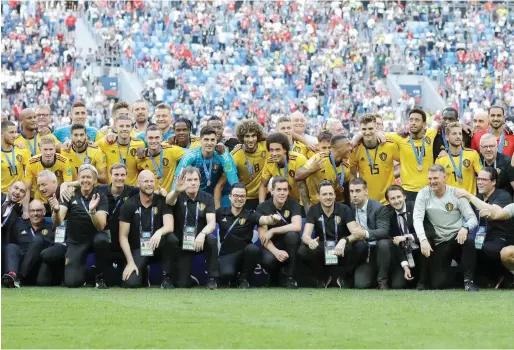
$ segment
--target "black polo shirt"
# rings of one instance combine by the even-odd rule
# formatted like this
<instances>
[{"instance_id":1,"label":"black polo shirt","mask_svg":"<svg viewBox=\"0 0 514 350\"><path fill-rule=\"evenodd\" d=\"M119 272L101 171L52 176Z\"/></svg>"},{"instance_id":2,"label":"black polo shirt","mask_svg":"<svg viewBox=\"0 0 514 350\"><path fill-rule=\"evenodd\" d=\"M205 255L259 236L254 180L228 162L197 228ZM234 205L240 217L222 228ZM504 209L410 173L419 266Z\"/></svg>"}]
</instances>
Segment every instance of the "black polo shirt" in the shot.
<instances>
[{"instance_id":1,"label":"black polo shirt","mask_svg":"<svg viewBox=\"0 0 514 350\"><path fill-rule=\"evenodd\" d=\"M67 223L66 237L70 242L79 244L83 243L87 243L94 239L95 235L98 231L94 225L89 214L89 204L93 195L98 193L100 196L100 202L97 207L97 211L103 211L107 213L109 208L108 205L107 197L103 194L95 187L87 198L83 196L80 190L75 191L74 196L68 201L61 201L61 205L62 205L68 208L66 217Z\"/></svg>"},{"instance_id":2,"label":"black polo shirt","mask_svg":"<svg viewBox=\"0 0 514 350\"><path fill-rule=\"evenodd\" d=\"M143 231L149 231L153 234L159 229L163 227L163 215L170 214L172 215L172 210L171 206L167 205L164 197L154 194L152 200L152 205L147 208L142 206L139 194L130 198L122 205L119 217L119 221L129 223L130 225L129 237L128 238L131 250L140 249L140 224ZM152 210L154 213L154 222L153 231L152 231L151 222Z\"/></svg>"},{"instance_id":3,"label":"black polo shirt","mask_svg":"<svg viewBox=\"0 0 514 350\"><path fill-rule=\"evenodd\" d=\"M319 203L311 207L308 212L306 222L314 225L313 233L315 233L315 237L319 237L319 241L324 241L322 218L323 217L325 225L325 233L328 240L335 240L335 233L336 221L338 234L337 240L350 235L347 225L349 222L356 221L351 210L347 205L338 202L334 202L334 210L330 217L327 217L322 208L321 204Z\"/></svg>"},{"instance_id":4,"label":"black polo shirt","mask_svg":"<svg viewBox=\"0 0 514 350\"><path fill-rule=\"evenodd\" d=\"M31 243L35 237L39 236L43 236L45 240L49 243L53 243L55 235L55 230L53 224L44 220L38 230L34 230L29 219L25 220L18 220L14 226L12 234L13 239L12 243L19 245L22 250L26 251Z\"/></svg>"},{"instance_id":5,"label":"black polo shirt","mask_svg":"<svg viewBox=\"0 0 514 350\"><path fill-rule=\"evenodd\" d=\"M52 209L48 201L47 202L43 204L45 209L45 217L51 218L52 214ZM56 190L55 194L56 198L60 199L60 185L58 185L56 189Z\"/></svg>"},{"instance_id":6,"label":"black polo shirt","mask_svg":"<svg viewBox=\"0 0 514 350\"><path fill-rule=\"evenodd\" d=\"M226 255L244 249L248 244L252 243L254 225L258 225L261 215L253 211L243 209L236 218L233 214L230 208L220 208L216 210L216 221L219 227L219 235L221 244L220 255ZM238 221L227 236L227 232L237 219Z\"/></svg>"},{"instance_id":7,"label":"black polo shirt","mask_svg":"<svg viewBox=\"0 0 514 350\"><path fill-rule=\"evenodd\" d=\"M444 143L442 135L442 130L439 130L435 137L433 141L433 154L434 162L438 157L440 152L445 149ZM463 130L463 146L467 148L470 148L471 144L471 136Z\"/></svg>"},{"instance_id":8,"label":"black polo shirt","mask_svg":"<svg viewBox=\"0 0 514 350\"><path fill-rule=\"evenodd\" d=\"M273 201L273 196L267 200L259 204L256 210L258 214L267 216L278 213L282 216L284 220L280 220L274 225L268 225L268 229L284 226L290 224L292 217L297 215L301 217L302 209L298 201L292 198L288 197L284 205L281 209L277 209Z\"/></svg>"},{"instance_id":9,"label":"black polo shirt","mask_svg":"<svg viewBox=\"0 0 514 350\"><path fill-rule=\"evenodd\" d=\"M193 200L185 193L181 193L178 198L176 203L173 208L175 228L175 234L180 241L182 241L184 228L185 225L190 226L197 226L196 233L197 234L203 230L207 224L206 214L215 214L215 209L213 197L212 195L204 191L199 190L198 194ZM196 209L198 205L198 222L195 222L196 218ZM186 217L186 206L187 208L187 220Z\"/></svg>"},{"instance_id":10,"label":"black polo shirt","mask_svg":"<svg viewBox=\"0 0 514 350\"><path fill-rule=\"evenodd\" d=\"M493 221L480 217L480 226L487 226L486 242L494 238L499 236L503 238L511 237L510 239L514 238L514 218L504 221L499 221L497 220ZM512 203L512 199L511 195L507 192L497 188L485 202L492 205L497 205L503 208L507 205ZM483 195L479 194L477 197L481 200L484 200Z\"/></svg>"},{"instance_id":11,"label":"black polo shirt","mask_svg":"<svg viewBox=\"0 0 514 350\"><path fill-rule=\"evenodd\" d=\"M486 163L482 155L480 157L481 162L484 167L491 167L496 169L500 169L499 179L496 183L496 188L504 190L508 192L512 195L514 192L512 187L510 184L511 181L514 181L514 168L511 167L511 157L500 153L497 153L496 161L490 165Z\"/></svg>"},{"instance_id":12,"label":"black polo shirt","mask_svg":"<svg viewBox=\"0 0 514 350\"><path fill-rule=\"evenodd\" d=\"M111 249L118 251L120 250L119 241L119 219L122 205L130 198L135 195L139 194L139 188L133 186L125 185L123 191L118 197L114 197L111 191L111 184L103 184L105 185L98 186L98 190L102 193L107 197L109 209L108 214L107 225L107 229L109 229L111 234Z\"/></svg>"}]
</instances>

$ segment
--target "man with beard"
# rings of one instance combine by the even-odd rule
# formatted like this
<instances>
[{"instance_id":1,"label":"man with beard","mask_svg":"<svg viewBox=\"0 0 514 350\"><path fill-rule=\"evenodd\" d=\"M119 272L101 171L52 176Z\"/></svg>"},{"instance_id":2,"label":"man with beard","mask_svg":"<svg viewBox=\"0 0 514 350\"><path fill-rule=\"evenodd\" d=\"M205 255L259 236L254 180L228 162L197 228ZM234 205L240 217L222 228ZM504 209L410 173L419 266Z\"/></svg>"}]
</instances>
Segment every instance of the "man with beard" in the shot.
<instances>
[{"instance_id":1,"label":"man with beard","mask_svg":"<svg viewBox=\"0 0 514 350\"><path fill-rule=\"evenodd\" d=\"M435 162L438 157L443 155L448 152L449 147L446 134L446 128L448 124L453 123L458 123L459 121L458 111L452 107L448 107L443 110L442 115L442 122L435 137L433 141L433 158ZM470 147L471 143L471 130L469 126L465 126L465 132L463 133L462 140L463 147ZM444 151L446 153L441 153ZM461 127L464 129L464 126Z\"/></svg>"},{"instance_id":2,"label":"man with beard","mask_svg":"<svg viewBox=\"0 0 514 350\"><path fill-rule=\"evenodd\" d=\"M129 104L124 101L117 101L113 106L111 110L111 115L113 122L113 128L107 125L102 127L98 132L95 141L97 142L101 140L107 136L109 136L109 140L118 134L117 121L120 115L124 115L128 117L131 122L132 122L129 115ZM129 133L130 137L137 137L137 132L133 129L131 123L131 127Z\"/></svg>"},{"instance_id":3,"label":"man with beard","mask_svg":"<svg viewBox=\"0 0 514 350\"><path fill-rule=\"evenodd\" d=\"M31 157L35 156L40 154L40 144L41 136L38 132L38 125L36 115L32 109L25 109L20 112L20 116L21 128L20 135L13 141L18 147L28 149ZM58 141L52 134L47 136L53 138L57 145Z\"/></svg>"},{"instance_id":4,"label":"man with beard","mask_svg":"<svg viewBox=\"0 0 514 350\"><path fill-rule=\"evenodd\" d=\"M505 191L496 188L496 183L498 180L498 175L494 168L486 167L480 171L477 178L479 195L476 197L464 190L456 189L456 197L462 197L470 201L480 212L479 230L475 238L475 247L483 252L477 256L483 260L478 265L479 274L484 274L488 277L497 281L496 286L498 287L505 277L510 280L514 280L513 276L504 276L503 269L500 268L502 261L507 269L511 270L507 261L505 252L514 247L514 218L508 214L508 209L512 207L512 197ZM499 213L503 215L496 215Z\"/></svg>"},{"instance_id":5,"label":"man with beard","mask_svg":"<svg viewBox=\"0 0 514 350\"><path fill-rule=\"evenodd\" d=\"M89 144L86 133L86 128L80 124L75 124L71 126L71 146L69 150L62 150L61 155L67 158L72 169L74 182L78 179L78 169L85 164L90 164L96 168L98 175L98 179L100 183L107 183L106 157L104 153L96 146Z\"/></svg>"},{"instance_id":6,"label":"man with beard","mask_svg":"<svg viewBox=\"0 0 514 350\"><path fill-rule=\"evenodd\" d=\"M5 121L1 123L1 147L2 151L1 172L1 192L3 195L7 194L14 183L23 180L25 167L29 160L30 154L27 149L21 149L15 145L16 131L16 127L14 123L10 121ZM28 219L28 213L26 215Z\"/></svg>"},{"instance_id":7,"label":"man with beard","mask_svg":"<svg viewBox=\"0 0 514 350\"><path fill-rule=\"evenodd\" d=\"M139 99L132 104L131 111L135 119L135 124L134 122L133 129L138 133L145 132L149 125L150 127L148 105L146 101Z\"/></svg>"},{"instance_id":8,"label":"man with beard","mask_svg":"<svg viewBox=\"0 0 514 350\"><path fill-rule=\"evenodd\" d=\"M161 131L157 126L153 125L147 129L145 137L148 146L145 157L137 160L137 166L138 170L149 170L154 174L156 186L166 190L169 190L172 186L177 166L185 153L185 150L178 146L171 146L168 144L162 142L162 136Z\"/></svg>"},{"instance_id":9,"label":"man with beard","mask_svg":"<svg viewBox=\"0 0 514 350\"><path fill-rule=\"evenodd\" d=\"M71 129L73 125L78 124L84 126L86 131L88 140L92 142L96 140L97 133L97 129L86 125L87 120L88 121L88 112L84 102L78 101L73 103L70 114L71 125L61 127L57 129L53 133L58 140L63 143L71 139ZM67 144L63 144L63 148L66 148L69 144L68 142Z\"/></svg>"},{"instance_id":10,"label":"man with beard","mask_svg":"<svg viewBox=\"0 0 514 350\"><path fill-rule=\"evenodd\" d=\"M329 152L318 153L311 157L303 167L296 172L295 181L306 181L308 187L310 206L319 203L318 186L322 181L327 180L334 184L336 193L336 200L343 203L345 199L344 185L350 181L350 165L348 159L351 153L351 148L350 141L344 135L336 135L331 140L331 146Z\"/></svg>"},{"instance_id":11,"label":"man with beard","mask_svg":"<svg viewBox=\"0 0 514 350\"><path fill-rule=\"evenodd\" d=\"M350 208L342 203L336 202L336 193L331 181L323 180L318 185L317 191L319 203L312 206L307 215L307 222L303 231L302 238L303 243L298 250L298 256L310 265L318 281L318 287L325 288L330 285L333 275L336 275L335 281L340 288L352 286L350 281L357 265L366 259L367 247L364 241L355 239L364 237L365 231L356 222ZM342 270L332 268L340 266Z\"/></svg>"},{"instance_id":12,"label":"man with beard","mask_svg":"<svg viewBox=\"0 0 514 350\"><path fill-rule=\"evenodd\" d=\"M53 211L52 218L55 226L59 226L67 218L66 237L67 248L65 262L64 281L65 287L76 288L82 286L85 281L86 256L93 250L96 255L96 276L95 280L97 289L106 289L103 275L109 258L109 243L110 239L104 230L106 226L108 211L108 200L95 186L98 178L98 171L90 164L83 164L78 170L78 180L80 184L80 191L77 191L71 199L59 202L55 196L49 200Z\"/></svg>"},{"instance_id":13,"label":"man with beard","mask_svg":"<svg viewBox=\"0 0 514 350\"><path fill-rule=\"evenodd\" d=\"M481 170L482 166L477 152L471 149L463 148L462 145L462 126L458 123L451 123L446 126L445 134L448 144L448 153L445 155L440 157L436 160L436 164L442 165L446 170L447 185L465 189L471 193L476 194L476 174Z\"/></svg>"},{"instance_id":14,"label":"man with beard","mask_svg":"<svg viewBox=\"0 0 514 350\"><path fill-rule=\"evenodd\" d=\"M2 193L1 198L2 205L1 206L1 235L2 257L4 257L3 251L6 244L11 241L10 233L13 226L21 215L22 213L22 207L19 203L24 199L24 197L29 195L26 185L21 181L16 181L11 185L7 194ZM2 263L2 270L5 265Z\"/></svg>"},{"instance_id":15,"label":"man with beard","mask_svg":"<svg viewBox=\"0 0 514 350\"><path fill-rule=\"evenodd\" d=\"M130 198L123 204L119 218L119 244L126 258L127 264L123 272L123 281L122 286L130 288L142 287L143 281L143 271L150 263L158 261L162 263L164 273L161 288L170 289L174 287L171 278L172 260L178 252L178 239L172 233L174 229L174 222L171 207L166 204L165 198L155 194L156 185L154 176L149 170L143 170L138 177L139 194Z\"/></svg>"},{"instance_id":16,"label":"man with beard","mask_svg":"<svg viewBox=\"0 0 514 350\"><path fill-rule=\"evenodd\" d=\"M262 244L262 265L275 281L279 280L280 276L281 267L283 267L283 271L287 278L285 285L289 289L297 289L298 285L295 278L297 253L300 240L299 233L301 230L302 222L301 218L302 212L300 205L295 199L289 197L289 182L284 176L275 176L272 181L272 197L258 205L256 212L261 215L269 215L278 214L281 219L274 224L259 226L258 230L260 239Z\"/></svg>"},{"instance_id":17,"label":"man with beard","mask_svg":"<svg viewBox=\"0 0 514 350\"><path fill-rule=\"evenodd\" d=\"M244 208L247 197L247 189L241 182L233 185L229 196L231 208L220 208L216 210L216 221L219 226L219 237L221 244L219 255L219 263L220 279L226 282L233 282L238 278L238 287L242 289L246 289L250 287L250 278L257 264L260 262L261 254L259 247L252 242L253 234L253 229L255 225L271 225L276 224L281 218L276 214L265 216L260 215L255 212Z\"/></svg>"},{"instance_id":18,"label":"man with beard","mask_svg":"<svg viewBox=\"0 0 514 350\"><path fill-rule=\"evenodd\" d=\"M40 253L53 242L54 236L54 229L52 223L45 222L45 208L43 204L40 200L34 199L29 205L29 213L30 219L17 222L14 226L10 234L12 241L6 245L4 254L7 273L2 276L2 285L8 288L20 288L20 281L29 280L26 282L34 282L28 277L31 275L37 275L37 281L47 279L39 276L43 270L40 270L41 264Z\"/></svg>"},{"instance_id":19,"label":"man with beard","mask_svg":"<svg viewBox=\"0 0 514 350\"><path fill-rule=\"evenodd\" d=\"M41 152L41 154L33 157L30 159L25 171L25 181L27 188L31 188L32 198L41 200L45 204L48 197L44 196L39 190L37 180L38 174L44 170L48 170L53 173L57 179L57 185L61 185L62 183L72 181L72 170L69 161L63 156L56 153L56 146L54 138L47 135L42 137L39 144Z\"/></svg>"},{"instance_id":20,"label":"man with beard","mask_svg":"<svg viewBox=\"0 0 514 350\"><path fill-rule=\"evenodd\" d=\"M168 104L162 103L155 106L155 124L161 132L161 137L163 140L167 140L175 134L171 126L172 119L171 108ZM146 142L146 131L138 133L136 137Z\"/></svg>"},{"instance_id":21,"label":"man with beard","mask_svg":"<svg viewBox=\"0 0 514 350\"><path fill-rule=\"evenodd\" d=\"M505 112L503 107L499 106L490 106L488 113L490 128L487 130L480 133L476 133L473 137L471 147L472 148L477 151L481 151L479 147L481 138L484 134L489 133L496 137L498 144L498 152L506 155L512 157L514 150L514 136L510 131L505 128Z\"/></svg>"},{"instance_id":22,"label":"man with beard","mask_svg":"<svg viewBox=\"0 0 514 350\"><path fill-rule=\"evenodd\" d=\"M512 195L514 192L512 184L514 181L514 169L511 164L512 159L508 156L499 152L496 138L493 134L485 133L480 140L480 161L483 167L493 167L497 172L499 176L498 180L496 182L496 188L503 189Z\"/></svg>"},{"instance_id":23,"label":"man with beard","mask_svg":"<svg viewBox=\"0 0 514 350\"><path fill-rule=\"evenodd\" d=\"M476 264L476 253L473 241L468 239L468 235L477 225L477 219L468 201L462 198L457 198L455 187L447 185L446 179L447 173L445 168L439 164L435 164L428 169L429 185L419 192L414 206L413 219L415 231L419 239L421 252L423 256L430 259L430 276L427 281L433 289L439 289L446 288L451 285L450 271L451 261L455 259L460 260L464 271L464 287L466 291L477 291L478 289L473 282ZM435 234L432 238L426 233L423 223L426 216L434 228ZM455 125L460 128L459 123Z\"/></svg>"},{"instance_id":24,"label":"man with beard","mask_svg":"<svg viewBox=\"0 0 514 350\"><path fill-rule=\"evenodd\" d=\"M114 142L112 143L107 142L107 137L100 140L95 143L105 155L106 159L106 168L109 169L116 163L124 163L128 172L126 182L129 185L135 185L137 180L138 172L137 164L138 160L137 155L137 149L145 147L144 141L131 136L132 126L132 121L128 114L121 114L116 119L116 127L117 135L114 135ZM111 181L110 173L108 173L108 182Z\"/></svg>"},{"instance_id":25,"label":"man with beard","mask_svg":"<svg viewBox=\"0 0 514 350\"><path fill-rule=\"evenodd\" d=\"M189 285L193 257L202 251L206 253L207 273L207 288L211 290L217 289L216 279L219 275L218 266L218 249L217 240L212 234L216 227L216 218L213 198L211 194L201 190L201 177L199 168L187 166L177 175L174 190L166 196L166 203L173 207L175 234L179 241L178 268L177 286L186 289ZM213 128L205 127L202 132L208 131L208 135L214 136ZM214 147L214 138L210 138L211 151ZM202 149L205 141L202 137Z\"/></svg>"}]
</instances>

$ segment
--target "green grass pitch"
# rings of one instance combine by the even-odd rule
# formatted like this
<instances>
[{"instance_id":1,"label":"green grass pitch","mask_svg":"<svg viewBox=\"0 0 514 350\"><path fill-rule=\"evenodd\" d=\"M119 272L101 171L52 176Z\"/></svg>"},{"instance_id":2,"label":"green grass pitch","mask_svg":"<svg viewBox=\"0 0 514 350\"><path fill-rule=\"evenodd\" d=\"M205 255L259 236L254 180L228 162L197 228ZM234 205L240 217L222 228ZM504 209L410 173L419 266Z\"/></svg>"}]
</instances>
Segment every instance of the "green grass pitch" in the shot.
<instances>
[{"instance_id":1,"label":"green grass pitch","mask_svg":"<svg viewBox=\"0 0 514 350\"><path fill-rule=\"evenodd\" d=\"M197 288L190 290L161 290L156 288L135 290L112 288L108 290L23 287L18 290L2 289L2 348L336 348L514 348L514 291L481 291L477 293L467 293L463 291L378 291L300 289L291 291L282 289L221 290L211 291Z\"/></svg>"}]
</instances>

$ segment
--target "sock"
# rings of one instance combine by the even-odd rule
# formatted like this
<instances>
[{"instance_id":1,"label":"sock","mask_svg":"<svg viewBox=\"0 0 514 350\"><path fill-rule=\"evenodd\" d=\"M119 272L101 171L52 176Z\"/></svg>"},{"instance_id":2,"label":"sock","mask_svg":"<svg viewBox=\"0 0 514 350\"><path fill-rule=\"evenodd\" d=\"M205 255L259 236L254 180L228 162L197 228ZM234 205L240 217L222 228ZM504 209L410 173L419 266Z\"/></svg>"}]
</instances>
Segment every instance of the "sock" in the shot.
<instances>
[{"instance_id":1,"label":"sock","mask_svg":"<svg viewBox=\"0 0 514 350\"><path fill-rule=\"evenodd\" d=\"M510 271L514 276L514 270L510 270Z\"/></svg>"}]
</instances>

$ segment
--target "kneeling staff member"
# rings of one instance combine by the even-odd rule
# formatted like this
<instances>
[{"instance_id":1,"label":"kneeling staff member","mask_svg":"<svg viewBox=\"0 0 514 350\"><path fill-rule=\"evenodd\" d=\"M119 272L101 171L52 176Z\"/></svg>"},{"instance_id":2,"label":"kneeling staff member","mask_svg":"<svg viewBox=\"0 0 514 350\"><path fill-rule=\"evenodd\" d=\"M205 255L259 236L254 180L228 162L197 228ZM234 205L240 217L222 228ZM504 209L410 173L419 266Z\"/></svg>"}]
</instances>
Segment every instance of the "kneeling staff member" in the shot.
<instances>
[{"instance_id":1,"label":"kneeling staff member","mask_svg":"<svg viewBox=\"0 0 514 350\"><path fill-rule=\"evenodd\" d=\"M65 200L59 204L54 195L49 201L53 211L52 220L57 228L67 218L66 240L67 248L65 260L64 286L73 288L82 286L85 282L86 259L88 254L93 250L96 256L96 288L101 289L108 288L105 284L103 274L107 265L110 251L109 246L110 237L105 231L108 211L108 199L94 187L98 178L98 173L95 167L89 164L83 164L78 170L78 179L81 191L77 191L69 201Z\"/></svg>"},{"instance_id":2,"label":"kneeling staff member","mask_svg":"<svg viewBox=\"0 0 514 350\"><path fill-rule=\"evenodd\" d=\"M155 178L152 172L148 170L143 170L138 177L139 194L128 199L121 207L119 235L120 246L125 256L127 263L122 276L123 280L122 286L133 288L142 286L143 280L143 269L154 260L161 261L164 273L161 288L169 289L173 288L171 277L172 259L178 249L178 239L172 234L174 226L172 210L165 202L165 198L154 193L155 189Z\"/></svg>"},{"instance_id":3,"label":"kneeling staff member","mask_svg":"<svg viewBox=\"0 0 514 350\"><path fill-rule=\"evenodd\" d=\"M312 206L309 210L302 238L303 243L298 250L298 256L311 267L318 281L318 288L326 288L332 280L333 269L331 267L339 265L343 267L336 279L337 285L341 288L351 286L350 280L357 266L367 258L367 246L363 239L365 235L365 230L357 224L350 208L344 204L335 201L337 195L331 181L326 180L319 183L317 190L319 203ZM312 238L313 231L317 237Z\"/></svg>"},{"instance_id":4,"label":"kneeling staff member","mask_svg":"<svg viewBox=\"0 0 514 350\"><path fill-rule=\"evenodd\" d=\"M250 210L244 209L247 199L247 191L245 185L241 183L237 183L232 186L229 197L231 204L231 208L219 208L216 212L216 221L219 226L219 235L221 243L219 263L220 278L227 282L233 281L240 272L238 287L245 289L250 287L249 280L256 266L260 262L261 256L260 248L257 245L252 243L253 233L253 229L255 225L271 225L275 224L280 220L280 216L276 214L265 216Z\"/></svg>"}]
</instances>

